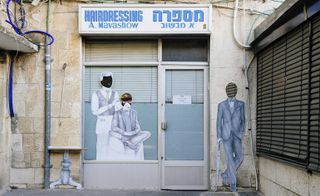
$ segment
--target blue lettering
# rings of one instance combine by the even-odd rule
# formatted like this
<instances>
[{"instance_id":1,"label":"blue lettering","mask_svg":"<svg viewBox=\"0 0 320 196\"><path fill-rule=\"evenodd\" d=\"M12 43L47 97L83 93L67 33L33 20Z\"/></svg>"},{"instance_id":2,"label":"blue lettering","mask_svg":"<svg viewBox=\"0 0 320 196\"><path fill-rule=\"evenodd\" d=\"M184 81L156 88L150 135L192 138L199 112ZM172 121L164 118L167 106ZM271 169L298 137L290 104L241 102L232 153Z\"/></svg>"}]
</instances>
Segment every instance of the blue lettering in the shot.
<instances>
[{"instance_id":1,"label":"blue lettering","mask_svg":"<svg viewBox=\"0 0 320 196\"><path fill-rule=\"evenodd\" d=\"M194 21L197 22L204 22L204 12L201 10L195 10L194 13Z\"/></svg>"},{"instance_id":2,"label":"blue lettering","mask_svg":"<svg viewBox=\"0 0 320 196\"><path fill-rule=\"evenodd\" d=\"M186 22L192 22L193 17L193 13L191 11L187 10L183 12L183 20Z\"/></svg>"},{"instance_id":3,"label":"blue lettering","mask_svg":"<svg viewBox=\"0 0 320 196\"><path fill-rule=\"evenodd\" d=\"M138 28L139 23L131 23L117 22L119 23L113 22L112 23L106 22L99 22L98 26L101 30L101 28L108 29L129 29Z\"/></svg>"},{"instance_id":4,"label":"blue lettering","mask_svg":"<svg viewBox=\"0 0 320 196\"><path fill-rule=\"evenodd\" d=\"M103 12L102 11L98 11L98 21L103 21Z\"/></svg>"},{"instance_id":5,"label":"blue lettering","mask_svg":"<svg viewBox=\"0 0 320 196\"><path fill-rule=\"evenodd\" d=\"M129 11L124 11L124 20L122 21L128 22L129 20Z\"/></svg>"},{"instance_id":6,"label":"blue lettering","mask_svg":"<svg viewBox=\"0 0 320 196\"><path fill-rule=\"evenodd\" d=\"M154 10L153 13L153 22L162 22L162 12L159 10Z\"/></svg>"},{"instance_id":7,"label":"blue lettering","mask_svg":"<svg viewBox=\"0 0 320 196\"><path fill-rule=\"evenodd\" d=\"M167 10L164 10L163 13L163 15L166 15L167 21L167 22L171 22L171 11Z\"/></svg>"},{"instance_id":8,"label":"blue lettering","mask_svg":"<svg viewBox=\"0 0 320 196\"><path fill-rule=\"evenodd\" d=\"M165 21L168 22L204 22L204 12L201 10L153 10L153 22L161 22Z\"/></svg>"},{"instance_id":9,"label":"blue lettering","mask_svg":"<svg viewBox=\"0 0 320 196\"><path fill-rule=\"evenodd\" d=\"M92 22L91 21L88 28L94 28L94 26Z\"/></svg>"},{"instance_id":10,"label":"blue lettering","mask_svg":"<svg viewBox=\"0 0 320 196\"><path fill-rule=\"evenodd\" d=\"M117 22L118 20L118 11L114 11L114 21Z\"/></svg>"},{"instance_id":11,"label":"blue lettering","mask_svg":"<svg viewBox=\"0 0 320 196\"><path fill-rule=\"evenodd\" d=\"M90 22L91 20L89 19L91 19L90 15L91 16L89 11L85 11L85 22Z\"/></svg>"},{"instance_id":12,"label":"blue lettering","mask_svg":"<svg viewBox=\"0 0 320 196\"><path fill-rule=\"evenodd\" d=\"M181 20L182 11L180 10L173 10L172 15L172 19L173 17L172 21L175 22L180 22Z\"/></svg>"},{"instance_id":13,"label":"blue lettering","mask_svg":"<svg viewBox=\"0 0 320 196\"><path fill-rule=\"evenodd\" d=\"M141 22L143 21L143 12L142 11L138 11L138 21Z\"/></svg>"}]
</instances>

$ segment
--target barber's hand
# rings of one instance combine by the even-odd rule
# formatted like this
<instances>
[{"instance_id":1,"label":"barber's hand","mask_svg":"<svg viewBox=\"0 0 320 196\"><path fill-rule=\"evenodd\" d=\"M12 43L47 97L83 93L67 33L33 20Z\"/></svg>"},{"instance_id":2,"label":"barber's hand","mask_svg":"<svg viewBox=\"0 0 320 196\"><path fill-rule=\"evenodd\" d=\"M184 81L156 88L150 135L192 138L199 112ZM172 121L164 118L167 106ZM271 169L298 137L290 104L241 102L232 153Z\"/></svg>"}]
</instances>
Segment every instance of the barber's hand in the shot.
<instances>
[{"instance_id":1,"label":"barber's hand","mask_svg":"<svg viewBox=\"0 0 320 196\"><path fill-rule=\"evenodd\" d=\"M218 138L217 142L218 140L218 143L222 143L223 141L223 139L222 138Z\"/></svg>"},{"instance_id":2,"label":"barber's hand","mask_svg":"<svg viewBox=\"0 0 320 196\"><path fill-rule=\"evenodd\" d=\"M108 110L114 107L115 105L116 104L112 103L108 105L107 106Z\"/></svg>"}]
</instances>

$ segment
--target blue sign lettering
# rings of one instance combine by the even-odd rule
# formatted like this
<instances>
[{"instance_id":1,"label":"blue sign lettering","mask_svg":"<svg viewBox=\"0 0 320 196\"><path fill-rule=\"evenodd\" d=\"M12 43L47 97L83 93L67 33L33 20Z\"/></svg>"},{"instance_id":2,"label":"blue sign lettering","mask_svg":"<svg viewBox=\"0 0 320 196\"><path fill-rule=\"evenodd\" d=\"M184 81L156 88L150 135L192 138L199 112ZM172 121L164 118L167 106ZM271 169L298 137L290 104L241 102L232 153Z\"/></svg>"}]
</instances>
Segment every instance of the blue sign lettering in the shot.
<instances>
[{"instance_id":1,"label":"blue sign lettering","mask_svg":"<svg viewBox=\"0 0 320 196\"><path fill-rule=\"evenodd\" d=\"M143 11L139 10L85 10L84 17L84 21L87 22L142 22L143 20Z\"/></svg>"},{"instance_id":2,"label":"blue sign lettering","mask_svg":"<svg viewBox=\"0 0 320 196\"><path fill-rule=\"evenodd\" d=\"M166 22L204 22L204 11L200 10L154 10L153 13L153 22L163 22L164 19L165 21Z\"/></svg>"}]
</instances>

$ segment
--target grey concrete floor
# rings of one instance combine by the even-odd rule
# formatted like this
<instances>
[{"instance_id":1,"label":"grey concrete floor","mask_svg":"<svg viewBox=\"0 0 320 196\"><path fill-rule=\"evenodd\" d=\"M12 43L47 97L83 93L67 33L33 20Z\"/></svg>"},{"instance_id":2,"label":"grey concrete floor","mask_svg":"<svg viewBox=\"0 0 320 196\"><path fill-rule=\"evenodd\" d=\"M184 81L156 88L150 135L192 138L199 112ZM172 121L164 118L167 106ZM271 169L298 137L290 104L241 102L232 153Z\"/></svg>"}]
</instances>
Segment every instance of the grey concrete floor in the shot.
<instances>
[{"instance_id":1,"label":"grey concrete floor","mask_svg":"<svg viewBox=\"0 0 320 196\"><path fill-rule=\"evenodd\" d=\"M6 192L1 196L238 196L236 195L243 196L260 196L260 194L256 192L250 191L243 191L238 193L222 192L197 191L164 191L130 190L80 190L64 189L54 190L32 189L15 189Z\"/></svg>"}]
</instances>

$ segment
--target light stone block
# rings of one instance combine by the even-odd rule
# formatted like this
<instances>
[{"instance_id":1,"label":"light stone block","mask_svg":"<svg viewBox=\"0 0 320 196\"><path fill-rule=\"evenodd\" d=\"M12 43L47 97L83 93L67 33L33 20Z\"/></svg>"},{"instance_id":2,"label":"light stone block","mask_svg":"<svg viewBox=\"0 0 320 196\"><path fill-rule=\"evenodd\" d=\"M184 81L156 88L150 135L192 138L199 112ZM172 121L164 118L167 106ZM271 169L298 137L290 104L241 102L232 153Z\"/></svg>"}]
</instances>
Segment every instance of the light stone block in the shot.
<instances>
[{"instance_id":1,"label":"light stone block","mask_svg":"<svg viewBox=\"0 0 320 196\"><path fill-rule=\"evenodd\" d=\"M26 113L25 100L20 98L20 96L16 96L14 99L14 103L15 115L21 117L27 116L26 115Z\"/></svg>"},{"instance_id":2,"label":"light stone block","mask_svg":"<svg viewBox=\"0 0 320 196\"><path fill-rule=\"evenodd\" d=\"M28 117L43 117L44 111L44 97L42 93L40 93L40 86L36 84L34 85L29 85L28 89L29 89L26 102L26 113Z\"/></svg>"},{"instance_id":3,"label":"light stone block","mask_svg":"<svg viewBox=\"0 0 320 196\"><path fill-rule=\"evenodd\" d=\"M315 173L311 175L309 175L309 184L308 182L309 188L309 195L312 196L319 196L320 190L320 185L319 187L320 181L320 174Z\"/></svg>"},{"instance_id":4,"label":"light stone block","mask_svg":"<svg viewBox=\"0 0 320 196\"><path fill-rule=\"evenodd\" d=\"M72 116L72 107L73 103L71 102L64 102L63 100L61 110L59 117L66 118L71 118Z\"/></svg>"},{"instance_id":5,"label":"light stone block","mask_svg":"<svg viewBox=\"0 0 320 196\"><path fill-rule=\"evenodd\" d=\"M71 118L77 118L81 119L81 103L79 102L74 102L72 105L72 113Z\"/></svg>"},{"instance_id":6,"label":"light stone block","mask_svg":"<svg viewBox=\"0 0 320 196\"><path fill-rule=\"evenodd\" d=\"M40 168L35 168L34 171L35 181L33 181L37 184L43 183L44 181L44 169Z\"/></svg>"},{"instance_id":7,"label":"light stone block","mask_svg":"<svg viewBox=\"0 0 320 196\"><path fill-rule=\"evenodd\" d=\"M34 134L33 143L33 150L35 153L40 151L44 151L44 134Z\"/></svg>"},{"instance_id":8,"label":"light stone block","mask_svg":"<svg viewBox=\"0 0 320 196\"><path fill-rule=\"evenodd\" d=\"M244 158L242 163L239 169L242 170L244 170L253 171L254 169L251 155L244 155Z\"/></svg>"},{"instance_id":9,"label":"light stone block","mask_svg":"<svg viewBox=\"0 0 320 196\"><path fill-rule=\"evenodd\" d=\"M31 152L30 154L27 150L27 154L25 151L24 156L24 158L25 168L30 168L31 166Z\"/></svg>"},{"instance_id":10,"label":"light stone block","mask_svg":"<svg viewBox=\"0 0 320 196\"><path fill-rule=\"evenodd\" d=\"M23 134L23 145L24 147L29 146L33 146L33 141L34 137L33 139L33 134Z\"/></svg>"},{"instance_id":11,"label":"light stone block","mask_svg":"<svg viewBox=\"0 0 320 196\"><path fill-rule=\"evenodd\" d=\"M59 40L59 42L57 42L52 46L55 47L52 51L55 56L58 56L58 53L59 49L69 49L69 44L71 37L70 32L66 33L66 31L61 31L60 29L56 28L57 29L52 29L52 34L54 34L56 40ZM52 68L55 69L60 69L62 64L63 64L61 60L64 60L62 59L57 59L56 63L54 64Z\"/></svg>"},{"instance_id":12,"label":"light stone block","mask_svg":"<svg viewBox=\"0 0 320 196\"><path fill-rule=\"evenodd\" d=\"M81 138L80 134L72 134L74 135L70 135L68 143L68 145L73 146L81 146Z\"/></svg>"},{"instance_id":13,"label":"light stone block","mask_svg":"<svg viewBox=\"0 0 320 196\"><path fill-rule=\"evenodd\" d=\"M303 195L307 193L308 191L308 175L306 171L298 169L292 168L289 174L291 176L290 181L290 185L292 192L294 192L299 195Z\"/></svg>"},{"instance_id":14,"label":"light stone block","mask_svg":"<svg viewBox=\"0 0 320 196\"><path fill-rule=\"evenodd\" d=\"M56 27L55 26L59 27L59 30L67 33L68 32L77 32L78 30L78 14L76 13L72 13L64 12L66 13L57 14L59 13L55 14L54 15L55 20L52 21L52 27ZM61 22L62 21L64 22Z\"/></svg>"},{"instance_id":15,"label":"light stone block","mask_svg":"<svg viewBox=\"0 0 320 196\"><path fill-rule=\"evenodd\" d=\"M51 99L52 102L60 102L62 97L61 94L62 85L60 84L58 85L52 84Z\"/></svg>"},{"instance_id":16,"label":"light stone block","mask_svg":"<svg viewBox=\"0 0 320 196\"><path fill-rule=\"evenodd\" d=\"M271 181L263 177L261 177L260 180L260 190L264 195L269 196L299 196L293 192L289 191L290 190L285 189Z\"/></svg>"},{"instance_id":17,"label":"light stone block","mask_svg":"<svg viewBox=\"0 0 320 196\"><path fill-rule=\"evenodd\" d=\"M69 85L66 84L64 88L64 92L62 98L63 101L76 102L80 102L80 83L75 83L77 84Z\"/></svg>"},{"instance_id":18,"label":"light stone block","mask_svg":"<svg viewBox=\"0 0 320 196\"><path fill-rule=\"evenodd\" d=\"M59 134L60 135L51 135L51 145L54 146L64 146L68 145L69 139L67 136Z\"/></svg>"},{"instance_id":19,"label":"light stone block","mask_svg":"<svg viewBox=\"0 0 320 196\"><path fill-rule=\"evenodd\" d=\"M73 58L72 57L70 64L71 62L71 66L66 70L65 84L72 85L81 81L81 74L80 63L79 59ZM81 52L76 51L74 53L73 51L73 56L79 56L77 55Z\"/></svg>"},{"instance_id":20,"label":"light stone block","mask_svg":"<svg viewBox=\"0 0 320 196\"><path fill-rule=\"evenodd\" d=\"M80 49L81 41L79 33L70 32L69 36L70 34L69 45L70 49L79 49L79 53L81 52Z\"/></svg>"},{"instance_id":21,"label":"light stone block","mask_svg":"<svg viewBox=\"0 0 320 196\"><path fill-rule=\"evenodd\" d=\"M50 181L55 181L59 179L61 174L61 169L59 168L51 168L50 172L51 171L50 175L51 173L50 177Z\"/></svg>"},{"instance_id":22,"label":"light stone block","mask_svg":"<svg viewBox=\"0 0 320 196\"><path fill-rule=\"evenodd\" d=\"M28 82L31 83L43 83L45 80L45 70L44 66L39 65L39 63L34 63L39 61L32 61L28 66Z\"/></svg>"},{"instance_id":23,"label":"light stone block","mask_svg":"<svg viewBox=\"0 0 320 196\"><path fill-rule=\"evenodd\" d=\"M42 118L35 118L37 117L33 118L33 129L34 131L32 132L37 133L44 133L45 126L44 124L44 120L46 119Z\"/></svg>"},{"instance_id":24,"label":"light stone block","mask_svg":"<svg viewBox=\"0 0 320 196\"><path fill-rule=\"evenodd\" d=\"M63 14L67 12L76 13L78 12L78 2L74 1L67 1L62 4L58 3L60 4L58 6L54 6L52 12L53 15Z\"/></svg>"},{"instance_id":25,"label":"light stone block","mask_svg":"<svg viewBox=\"0 0 320 196\"><path fill-rule=\"evenodd\" d=\"M79 118L61 118L59 119L60 124L58 126L60 125L60 127L58 127L59 131L57 131L61 134L80 133L80 129L81 123Z\"/></svg>"},{"instance_id":26,"label":"light stone block","mask_svg":"<svg viewBox=\"0 0 320 196\"><path fill-rule=\"evenodd\" d=\"M24 134L29 133L33 133L33 119L29 117L18 117L17 122L17 128L19 133L23 133Z\"/></svg>"},{"instance_id":27,"label":"light stone block","mask_svg":"<svg viewBox=\"0 0 320 196\"><path fill-rule=\"evenodd\" d=\"M63 159L63 152L59 153L55 152L53 153L51 153L51 160L52 168L55 169L60 169L61 167L61 162Z\"/></svg>"},{"instance_id":28,"label":"light stone block","mask_svg":"<svg viewBox=\"0 0 320 196\"><path fill-rule=\"evenodd\" d=\"M21 60L19 61L18 61L15 67L15 79L16 83L21 83L25 84L28 83L27 68L27 66L23 65Z\"/></svg>"},{"instance_id":29,"label":"light stone block","mask_svg":"<svg viewBox=\"0 0 320 196\"><path fill-rule=\"evenodd\" d=\"M32 168L23 169L19 169L11 168L10 171L10 183L34 183L34 169Z\"/></svg>"},{"instance_id":30,"label":"light stone block","mask_svg":"<svg viewBox=\"0 0 320 196\"><path fill-rule=\"evenodd\" d=\"M60 107L60 102L52 101L51 102L51 113L52 111L51 115L52 113L51 117L55 118L59 118L60 117L62 105Z\"/></svg>"},{"instance_id":31,"label":"light stone block","mask_svg":"<svg viewBox=\"0 0 320 196\"><path fill-rule=\"evenodd\" d=\"M242 140L243 144L242 142L243 146L243 151L244 155L251 156L252 147L251 144L250 140L251 140L250 136L248 134L247 130L245 130L244 136Z\"/></svg>"},{"instance_id":32,"label":"light stone block","mask_svg":"<svg viewBox=\"0 0 320 196\"><path fill-rule=\"evenodd\" d=\"M276 174L276 181L277 183L285 188L290 190L291 188L291 184L292 176L290 174L292 169L288 166L284 164L280 163L275 163L274 166L274 171Z\"/></svg>"},{"instance_id":33,"label":"light stone block","mask_svg":"<svg viewBox=\"0 0 320 196\"><path fill-rule=\"evenodd\" d=\"M65 70L62 70L62 63L60 66L60 63L56 69L52 69L52 84L53 86L52 91L56 91L60 92L60 94L61 96L62 86L65 82L64 83L65 77ZM54 64L57 65L57 63Z\"/></svg>"},{"instance_id":34,"label":"light stone block","mask_svg":"<svg viewBox=\"0 0 320 196\"><path fill-rule=\"evenodd\" d=\"M242 187L251 187L251 176L253 172L249 170L239 170L237 173L237 184Z\"/></svg>"},{"instance_id":35,"label":"light stone block","mask_svg":"<svg viewBox=\"0 0 320 196\"><path fill-rule=\"evenodd\" d=\"M22 150L22 134L13 134L12 133L11 138L12 144L11 142L12 150L15 152L19 152L17 151L21 152Z\"/></svg>"},{"instance_id":36,"label":"light stone block","mask_svg":"<svg viewBox=\"0 0 320 196\"><path fill-rule=\"evenodd\" d=\"M31 155L31 167L34 168L41 168L42 166L43 164L44 166L44 152L33 152Z\"/></svg>"},{"instance_id":37,"label":"light stone block","mask_svg":"<svg viewBox=\"0 0 320 196\"><path fill-rule=\"evenodd\" d=\"M260 176L262 176L270 180L271 181L275 181L276 177L276 176L275 172L270 172L273 171L274 171L274 164L271 160L261 157L260 156L258 161L259 165L258 163L259 172Z\"/></svg>"}]
</instances>

